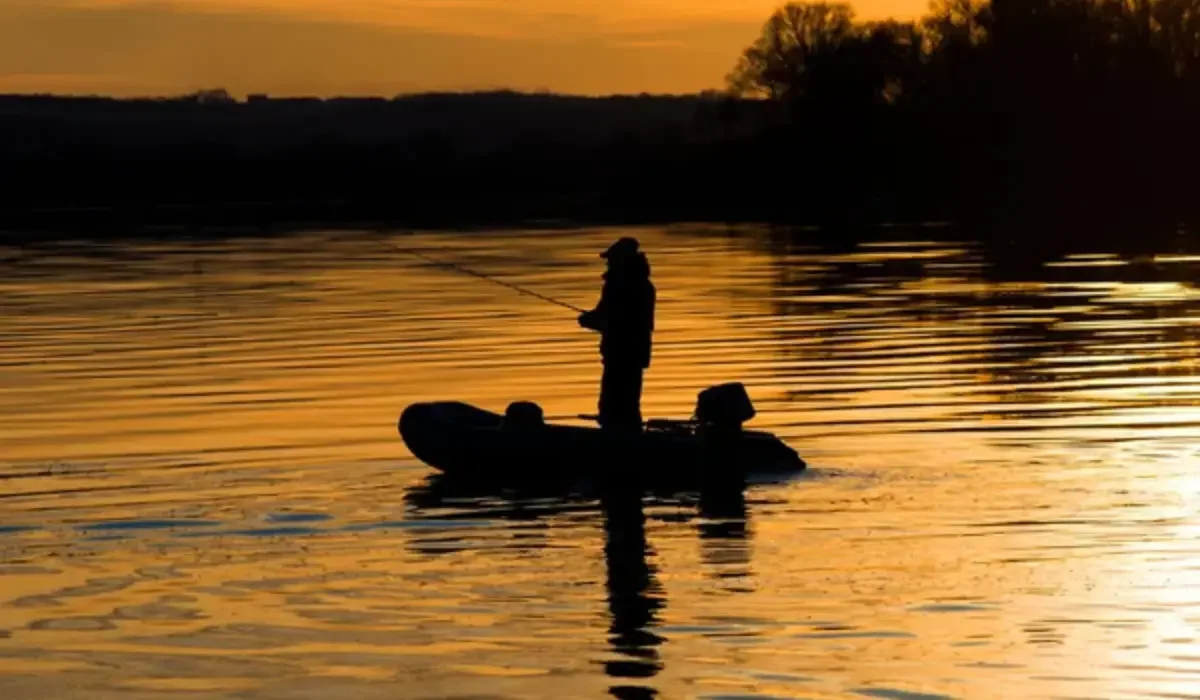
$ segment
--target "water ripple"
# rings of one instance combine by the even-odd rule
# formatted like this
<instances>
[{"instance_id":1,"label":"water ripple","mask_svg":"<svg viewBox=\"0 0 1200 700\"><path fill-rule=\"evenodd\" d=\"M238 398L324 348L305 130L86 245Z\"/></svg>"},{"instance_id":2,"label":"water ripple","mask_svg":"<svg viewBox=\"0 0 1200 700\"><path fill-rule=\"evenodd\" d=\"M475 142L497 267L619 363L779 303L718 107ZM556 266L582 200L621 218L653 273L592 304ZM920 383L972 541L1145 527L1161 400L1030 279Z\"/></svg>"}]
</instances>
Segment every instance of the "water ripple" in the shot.
<instances>
[{"instance_id":1,"label":"water ripple","mask_svg":"<svg viewBox=\"0 0 1200 700\"><path fill-rule=\"evenodd\" d=\"M650 254L660 295L655 359L646 381L645 411L651 416L687 416L700 388L730 379L747 381L759 413L754 424L782 436L814 464L802 478L753 484L742 498L716 504L694 494L656 495L638 507L602 502L593 495L498 492L432 478L395 436L395 417L410 402L454 398L496 409L517 398L535 399L554 417L594 412L599 370L596 342L562 309L398 255L379 237L326 232L284 238L34 246L0 253L0 380L6 391L0 406L0 695L137 699L186 692L189 697L584 697L827 698L1192 697L1200 663L1200 519L1200 394L1195 251L1085 252L1057 257L1029 249L1015 262L987 245L932 239L941 229L921 229L920 239L828 244L793 231L680 225L635 231ZM596 299L600 274L596 252L624 229L399 235L394 241L585 307Z\"/></svg>"}]
</instances>

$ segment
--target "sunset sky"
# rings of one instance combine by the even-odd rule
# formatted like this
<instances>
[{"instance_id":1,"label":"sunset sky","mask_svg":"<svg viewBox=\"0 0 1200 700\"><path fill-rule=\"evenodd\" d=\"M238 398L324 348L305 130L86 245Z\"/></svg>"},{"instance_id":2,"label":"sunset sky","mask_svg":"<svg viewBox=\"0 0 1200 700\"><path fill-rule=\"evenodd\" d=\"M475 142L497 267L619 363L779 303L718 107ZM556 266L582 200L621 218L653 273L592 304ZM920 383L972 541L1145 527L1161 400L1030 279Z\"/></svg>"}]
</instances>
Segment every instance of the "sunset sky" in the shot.
<instances>
[{"instance_id":1,"label":"sunset sky","mask_svg":"<svg viewBox=\"0 0 1200 700\"><path fill-rule=\"evenodd\" d=\"M585 94L650 92L681 93L717 87L778 0L466 0L0 0L0 92L41 92L140 95L176 94L201 88L224 87L234 93L385 95L435 89L542 89ZM862 17L913 17L925 8L924 0L865 0L854 5Z\"/></svg>"}]
</instances>

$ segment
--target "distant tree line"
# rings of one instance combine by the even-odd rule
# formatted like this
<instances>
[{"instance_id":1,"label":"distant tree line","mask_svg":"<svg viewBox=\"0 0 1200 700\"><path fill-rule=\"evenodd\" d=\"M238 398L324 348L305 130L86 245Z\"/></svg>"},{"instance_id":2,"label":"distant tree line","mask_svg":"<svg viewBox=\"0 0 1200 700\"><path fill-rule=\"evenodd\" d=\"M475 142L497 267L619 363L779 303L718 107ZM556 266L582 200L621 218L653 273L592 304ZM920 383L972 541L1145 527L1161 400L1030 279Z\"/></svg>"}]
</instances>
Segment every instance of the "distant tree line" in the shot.
<instances>
[{"instance_id":1,"label":"distant tree line","mask_svg":"<svg viewBox=\"0 0 1200 700\"><path fill-rule=\"evenodd\" d=\"M509 92L411 95L394 98L276 99L229 100L218 89L174 99L130 100L36 96L0 96L0 229L93 226L117 231L148 223L182 224L363 223L388 222L417 225L491 224L543 218L593 219L710 218L715 208L697 200L688 188L704 164L702 104L721 100L716 96L619 96L595 98Z\"/></svg>"},{"instance_id":2,"label":"distant tree line","mask_svg":"<svg viewBox=\"0 0 1200 700\"><path fill-rule=\"evenodd\" d=\"M1007 235L1020 233L1023 221L1150 222L1168 227L1200 213L1200 0L941 0L918 22L859 22L846 4L788 4L774 13L732 71L725 91L689 96L622 96L591 98L510 92L329 99L234 99L219 88L176 99L137 100L0 96L0 229L96 226L119 230L148 223L265 225L284 222L387 222L415 225L499 224L538 218L596 220L758 220L839 225L936 219L1001 223Z\"/></svg>"},{"instance_id":3,"label":"distant tree line","mask_svg":"<svg viewBox=\"0 0 1200 700\"><path fill-rule=\"evenodd\" d=\"M1200 0L938 0L922 20L859 22L848 4L791 3L775 11L728 78L731 95L764 97L775 107L782 125L767 137L787 146L781 161L804 172L804 188L821 189L813 180L826 179L836 189L858 187L881 196L894 191L948 212L1155 213L1168 218L1196 214L1200 173Z\"/></svg>"}]
</instances>

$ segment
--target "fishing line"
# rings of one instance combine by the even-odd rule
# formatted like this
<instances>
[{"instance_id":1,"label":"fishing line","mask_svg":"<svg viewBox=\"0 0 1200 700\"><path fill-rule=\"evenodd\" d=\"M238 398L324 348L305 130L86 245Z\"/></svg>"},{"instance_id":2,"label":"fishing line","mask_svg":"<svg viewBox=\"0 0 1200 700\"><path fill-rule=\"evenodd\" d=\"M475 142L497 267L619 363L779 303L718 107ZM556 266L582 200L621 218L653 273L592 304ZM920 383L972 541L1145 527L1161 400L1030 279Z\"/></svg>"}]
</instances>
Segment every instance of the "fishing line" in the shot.
<instances>
[{"instance_id":1,"label":"fishing line","mask_svg":"<svg viewBox=\"0 0 1200 700\"><path fill-rule=\"evenodd\" d=\"M464 267L456 264L437 260L426 255L410 249L402 247L390 241L384 241L396 251L413 256L433 265L446 268L500 285L524 295L539 299L558 306L580 313L586 313L583 309L528 289Z\"/></svg>"}]
</instances>

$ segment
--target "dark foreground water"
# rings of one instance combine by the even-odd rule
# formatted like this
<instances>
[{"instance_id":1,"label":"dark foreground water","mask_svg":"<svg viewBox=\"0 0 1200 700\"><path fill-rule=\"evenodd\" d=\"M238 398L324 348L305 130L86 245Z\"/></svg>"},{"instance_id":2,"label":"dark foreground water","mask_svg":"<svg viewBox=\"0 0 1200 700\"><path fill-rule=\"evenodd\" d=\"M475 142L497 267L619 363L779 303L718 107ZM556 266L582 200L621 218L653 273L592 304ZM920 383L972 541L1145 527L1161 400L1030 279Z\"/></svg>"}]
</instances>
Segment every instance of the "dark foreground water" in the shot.
<instances>
[{"instance_id":1,"label":"dark foreground water","mask_svg":"<svg viewBox=\"0 0 1200 700\"><path fill-rule=\"evenodd\" d=\"M686 499L647 501L643 531L636 513L606 514L592 500L544 498L514 504L498 494L444 494L398 440L393 422L409 401L454 398L498 409L513 398L537 399L552 416L592 411L599 369L594 337L577 328L571 312L406 258L378 236L321 234L266 240L0 250L0 271L0 697L6 698L645 698L1180 698L1200 696L1200 423L1198 258L1159 251L1130 260L1097 253L1000 267L976 245L938 242L938 228L914 240L833 249L771 244L763 233L683 229L638 231L651 255L660 296L657 355L645 389L649 416L687 416L700 387L735 379L746 381L761 412L755 424L784 436L815 468L789 483L757 485L716 512ZM621 231L394 236L392 242L500 275L583 307L595 301L601 248Z\"/></svg>"}]
</instances>

